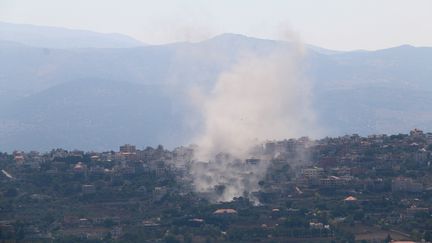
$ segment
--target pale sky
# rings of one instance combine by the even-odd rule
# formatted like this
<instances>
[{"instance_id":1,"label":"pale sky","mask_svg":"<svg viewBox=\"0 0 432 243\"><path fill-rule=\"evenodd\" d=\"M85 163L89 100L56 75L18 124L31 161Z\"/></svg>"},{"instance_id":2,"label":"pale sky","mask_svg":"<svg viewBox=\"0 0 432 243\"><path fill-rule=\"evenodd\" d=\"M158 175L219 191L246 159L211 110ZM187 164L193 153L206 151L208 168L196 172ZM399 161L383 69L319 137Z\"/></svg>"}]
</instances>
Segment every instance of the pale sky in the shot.
<instances>
[{"instance_id":1,"label":"pale sky","mask_svg":"<svg viewBox=\"0 0 432 243\"><path fill-rule=\"evenodd\" d=\"M198 41L222 33L236 33L271 39L281 39L286 32L290 30L298 34L304 42L327 48L339 50L367 49L372 50L407 44L418 46L432 46L432 0L282 0L157 0L36 0L0 0L0 21L7 22L64 27L108 33L120 33L128 35L149 44L160 44L177 41Z\"/></svg>"}]
</instances>

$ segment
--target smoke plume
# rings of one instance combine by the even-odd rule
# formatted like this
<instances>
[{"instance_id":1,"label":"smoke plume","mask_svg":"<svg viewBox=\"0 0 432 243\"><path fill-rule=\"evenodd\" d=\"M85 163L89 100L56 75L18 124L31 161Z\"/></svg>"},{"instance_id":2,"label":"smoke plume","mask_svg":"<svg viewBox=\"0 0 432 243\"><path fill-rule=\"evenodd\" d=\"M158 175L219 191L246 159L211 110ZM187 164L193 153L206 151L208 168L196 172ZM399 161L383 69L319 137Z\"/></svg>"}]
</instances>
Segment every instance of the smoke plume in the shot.
<instances>
[{"instance_id":1,"label":"smoke plume","mask_svg":"<svg viewBox=\"0 0 432 243\"><path fill-rule=\"evenodd\" d=\"M230 201L233 197L246 196L251 197L251 193L258 190L258 183L265 175L266 169L269 163L269 158L262 157L260 144L268 140L278 140L315 134L314 114L310 108L311 94L309 81L303 76L302 65L305 52L302 45L295 41L283 43L266 54L258 54L251 51L243 54L237 63L229 70L221 74L210 94L202 95L197 99L203 119L203 131L196 137L195 142L198 146L195 156L196 162L192 166L192 173L196 190L200 192L214 192L212 199L219 201ZM256 160L245 160L252 158Z\"/></svg>"}]
</instances>

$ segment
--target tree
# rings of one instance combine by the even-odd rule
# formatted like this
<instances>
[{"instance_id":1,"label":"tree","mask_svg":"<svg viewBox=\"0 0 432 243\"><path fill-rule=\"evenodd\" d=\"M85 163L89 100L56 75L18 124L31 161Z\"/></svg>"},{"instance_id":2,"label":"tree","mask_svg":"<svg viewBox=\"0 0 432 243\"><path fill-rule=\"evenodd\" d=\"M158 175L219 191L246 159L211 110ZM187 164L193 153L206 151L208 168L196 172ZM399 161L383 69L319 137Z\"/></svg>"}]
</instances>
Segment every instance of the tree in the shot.
<instances>
[{"instance_id":1,"label":"tree","mask_svg":"<svg viewBox=\"0 0 432 243\"><path fill-rule=\"evenodd\" d=\"M5 192L4 196L5 194L5 197L16 197L18 193L18 192L16 188L10 188Z\"/></svg>"},{"instance_id":2,"label":"tree","mask_svg":"<svg viewBox=\"0 0 432 243\"><path fill-rule=\"evenodd\" d=\"M392 240L392 238L390 234L388 234L385 240L386 243L393 241Z\"/></svg>"}]
</instances>

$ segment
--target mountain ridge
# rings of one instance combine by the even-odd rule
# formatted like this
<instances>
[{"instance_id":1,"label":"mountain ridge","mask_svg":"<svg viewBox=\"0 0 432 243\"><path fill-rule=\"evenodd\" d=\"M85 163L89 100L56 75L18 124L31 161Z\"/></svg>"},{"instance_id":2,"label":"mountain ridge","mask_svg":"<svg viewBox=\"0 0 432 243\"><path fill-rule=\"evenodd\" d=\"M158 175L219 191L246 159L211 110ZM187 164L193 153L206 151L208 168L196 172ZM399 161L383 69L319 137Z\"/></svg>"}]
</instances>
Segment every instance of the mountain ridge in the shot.
<instances>
[{"instance_id":1,"label":"mountain ridge","mask_svg":"<svg viewBox=\"0 0 432 243\"><path fill-rule=\"evenodd\" d=\"M26 24L19 24L0 22L0 40L11 41L21 43L30 46L46 48L115 48L119 48L139 46L143 46L145 44L129 36L116 33L102 33L86 30L57 27L45 26Z\"/></svg>"},{"instance_id":2,"label":"mountain ridge","mask_svg":"<svg viewBox=\"0 0 432 243\"><path fill-rule=\"evenodd\" d=\"M140 146L163 144L169 147L188 143L200 127L200 117L190 105L189 90L199 86L205 93L210 92L220 75L241 59L242 51L263 54L288 43L228 34L197 43L178 43L125 48L94 48L60 49L40 48L0 41L0 65L3 69L0 76L0 151L25 150L48 150L54 147L97 149L112 149L123 143L134 143ZM432 103L432 48L402 46L377 51L347 52L327 54L308 49L304 62L306 76L311 80L313 97L311 102L316 113L318 122L329 135L387 133L405 132L415 127L432 131L432 113L426 110Z\"/></svg>"}]
</instances>

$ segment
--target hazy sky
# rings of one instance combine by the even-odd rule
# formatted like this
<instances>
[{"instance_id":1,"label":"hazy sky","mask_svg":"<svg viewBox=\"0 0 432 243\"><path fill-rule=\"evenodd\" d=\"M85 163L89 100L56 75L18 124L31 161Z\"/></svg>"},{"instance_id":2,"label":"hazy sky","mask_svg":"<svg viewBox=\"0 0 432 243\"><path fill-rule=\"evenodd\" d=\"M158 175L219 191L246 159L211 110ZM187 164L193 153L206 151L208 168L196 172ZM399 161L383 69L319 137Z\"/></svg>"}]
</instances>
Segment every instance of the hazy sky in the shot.
<instances>
[{"instance_id":1,"label":"hazy sky","mask_svg":"<svg viewBox=\"0 0 432 243\"><path fill-rule=\"evenodd\" d=\"M226 32L237 33L264 38L281 39L284 32L290 29L298 33L305 42L323 47L342 50L359 49L376 49L405 44L420 46L432 46L432 0L300 0L296 1L288 0L175 0L73 0L0 0L0 21L65 27L91 30L101 32L114 32L126 34L147 43L154 44L185 40L196 41Z\"/></svg>"}]
</instances>

